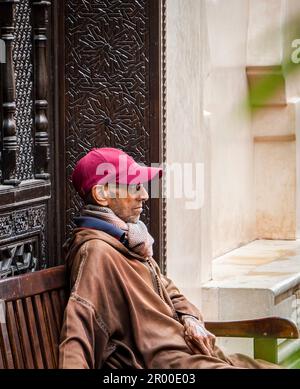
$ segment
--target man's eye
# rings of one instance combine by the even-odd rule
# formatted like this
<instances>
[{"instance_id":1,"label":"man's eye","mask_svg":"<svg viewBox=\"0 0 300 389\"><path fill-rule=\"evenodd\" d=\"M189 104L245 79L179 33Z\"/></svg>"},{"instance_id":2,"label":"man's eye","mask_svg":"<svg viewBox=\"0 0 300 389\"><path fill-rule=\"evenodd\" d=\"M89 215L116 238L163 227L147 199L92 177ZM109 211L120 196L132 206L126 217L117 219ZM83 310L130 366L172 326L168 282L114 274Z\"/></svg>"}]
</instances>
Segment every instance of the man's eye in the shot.
<instances>
[{"instance_id":1,"label":"man's eye","mask_svg":"<svg viewBox=\"0 0 300 389\"><path fill-rule=\"evenodd\" d=\"M137 190L135 191L140 191L141 188L141 184L137 184L135 189Z\"/></svg>"}]
</instances>

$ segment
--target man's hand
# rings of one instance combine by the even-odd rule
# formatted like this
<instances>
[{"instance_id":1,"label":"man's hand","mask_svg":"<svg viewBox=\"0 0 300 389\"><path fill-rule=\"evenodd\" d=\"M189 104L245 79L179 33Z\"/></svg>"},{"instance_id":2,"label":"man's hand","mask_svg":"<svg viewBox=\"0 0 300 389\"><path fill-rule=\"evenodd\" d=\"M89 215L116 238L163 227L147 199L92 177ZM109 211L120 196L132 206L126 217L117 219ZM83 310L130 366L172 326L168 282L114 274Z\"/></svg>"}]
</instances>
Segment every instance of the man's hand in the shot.
<instances>
[{"instance_id":1,"label":"man's hand","mask_svg":"<svg viewBox=\"0 0 300 389\"><path fill-rule=\"evenodd\" d=\"M201 353L210 356L214 356L213 350L215 343L216 338L213 334L206 330L203 324L193 316L185 315L180 318L184 326L185 334L185 340L187 344L194 353Z\"/></svg>"}]
</instances>

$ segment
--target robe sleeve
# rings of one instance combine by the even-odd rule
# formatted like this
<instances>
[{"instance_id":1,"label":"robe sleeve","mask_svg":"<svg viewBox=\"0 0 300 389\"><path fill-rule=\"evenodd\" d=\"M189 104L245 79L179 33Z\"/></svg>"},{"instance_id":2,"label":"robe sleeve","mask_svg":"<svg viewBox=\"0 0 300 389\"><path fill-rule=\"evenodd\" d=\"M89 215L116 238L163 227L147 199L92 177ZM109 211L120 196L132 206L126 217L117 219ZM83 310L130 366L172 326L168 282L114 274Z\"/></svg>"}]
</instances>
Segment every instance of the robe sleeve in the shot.
<instances>
[{"instance_id":1,"label":"robe sleeve","mask_svg":"<svg viewBox=\"0 0 300 389\"><path fill-rule=\"evenodd\" d=\"M76 296L71 296L65 310L61 337L62 341L59 348L59 369L92 369L102 367L100 366L95 366L95 360L97 360L97 364L102 363L101 356L103 356L108 343L108 337L102 329L97 321L94 309L83 300L76 299ZM98 358L94 356L96 351L98 355ZM96 349L94 344L98 345Z\"/></svg>"}]
</instances>

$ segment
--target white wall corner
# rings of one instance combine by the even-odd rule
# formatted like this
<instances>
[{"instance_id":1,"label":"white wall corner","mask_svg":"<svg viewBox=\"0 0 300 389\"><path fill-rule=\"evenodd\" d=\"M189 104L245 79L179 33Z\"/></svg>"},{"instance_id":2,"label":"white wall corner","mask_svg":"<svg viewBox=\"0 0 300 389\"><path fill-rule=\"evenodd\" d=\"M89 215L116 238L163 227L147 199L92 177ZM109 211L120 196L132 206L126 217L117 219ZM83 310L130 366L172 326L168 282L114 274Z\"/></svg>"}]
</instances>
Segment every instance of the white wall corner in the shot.
<instances>
[{"instance_id":1,"label":"white wall corner","mask_svg":"<svg viewBox=\"0 0 300 389\"><path fill-rule=\"evenodd\" d=\"M202 164L204 168L204 201L208 201L206 182L209 175L206 170L209 165L207 160L206 131L203 125L203 87L203 43L204 39L203 34L203 1L187 0L167 0L166 15L167 26L166 30L167 110L167 164L190 164L195 168L197 164ZM209 202L199 209L189 209L188 203L192 203L188 198L175 198L171 195L167 200L167 264L168 274L191 301L199 301L202 277L206 279L211 270L209 254L209 242L207 225L209 212Z\"/></svg>"}]
</instances>

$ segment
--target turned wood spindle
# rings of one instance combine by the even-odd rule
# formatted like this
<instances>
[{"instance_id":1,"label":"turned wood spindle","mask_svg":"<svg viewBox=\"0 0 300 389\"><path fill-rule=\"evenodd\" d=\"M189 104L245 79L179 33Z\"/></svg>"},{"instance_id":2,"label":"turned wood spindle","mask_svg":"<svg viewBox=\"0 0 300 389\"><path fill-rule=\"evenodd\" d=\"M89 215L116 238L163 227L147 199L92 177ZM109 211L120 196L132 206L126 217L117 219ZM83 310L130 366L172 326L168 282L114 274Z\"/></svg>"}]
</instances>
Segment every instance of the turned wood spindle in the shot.
<instances>
[{"instance_id":1,"label":"turned wood spindle","mask_svg":"<svg viewBox=\"0 0 300 389\"><path fill-rule=\"evenodd\" d=\"M40 179L48 179L50 175L48 174L49 151L48 121L47 114L48 108L47 93L48 85L47 62L47 25L48 21L47 14L47 10L51 3L48 1L39 0L41 1L32 0L33 32L34 67L34 140L35 147L34 150L34 166L35 178Z\"/></svg>"},{"instance_id":2,"label":"turned wood spindle","mask_svg":"<svg viewBox=\"0 0 300 389\"><path fill-rule=\"evenodd\" d=\"M15 100L16 96L15 78L13 58L14 24L15 5L19 0L0 0L0 37L4 43L5 47L5 63L1 65L1 80L2 108L1 117L2 148L2 183L5 185L17 185L21 182L16 176L17 151L18 151L15 116L16 106Z\"/></svg>"}]
</instances>

